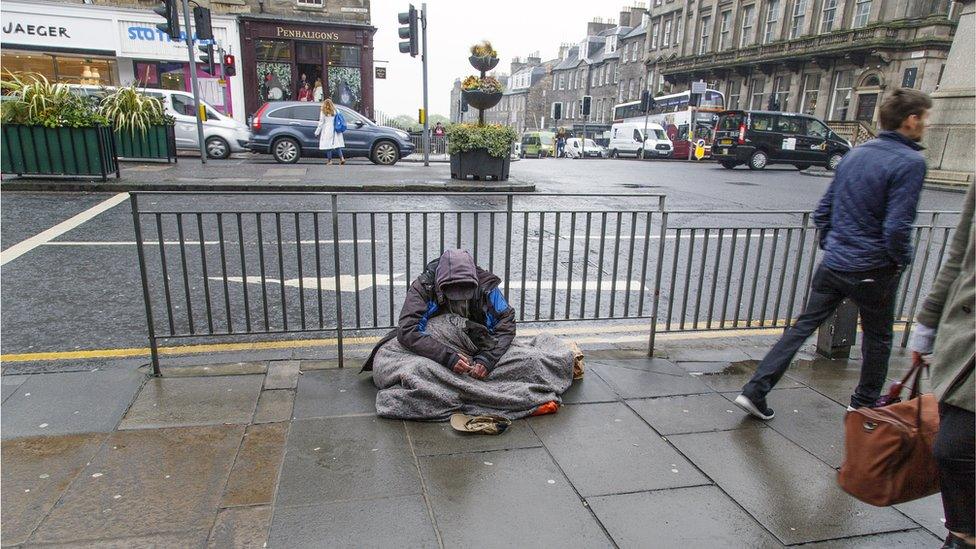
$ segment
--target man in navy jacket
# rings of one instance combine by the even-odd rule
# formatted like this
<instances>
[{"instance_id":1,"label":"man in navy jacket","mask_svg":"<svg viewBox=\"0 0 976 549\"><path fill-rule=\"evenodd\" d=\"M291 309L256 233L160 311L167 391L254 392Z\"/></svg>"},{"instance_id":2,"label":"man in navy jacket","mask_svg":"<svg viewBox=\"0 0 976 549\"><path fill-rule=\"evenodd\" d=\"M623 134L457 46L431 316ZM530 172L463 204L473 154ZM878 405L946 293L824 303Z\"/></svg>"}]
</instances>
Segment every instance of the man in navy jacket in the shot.
<instances>
[{"instance_id":1,"label":"man in navy jacket","mask_svg":"<svg viewBox=\"0 0 976 549\"><path fill-rule=\"evenodd\" d=\"M860 381L850 401L850 409L875 405L886 377L892 341L895 298L902 270L911 262L913 254L910 234L926 172L926 165L918 143L924 134L932 101L926 94L912 89L898 89L880 106L880 123L883 129L877 138L853 149L839 164L835 177L814 214L814 220L821 233L820 243L824 256L814 275L806 309L761 362L754 375L734 402L752 415L764 420L772 419L775 413L766 405L766 396L783 375L802 344L836 309L848 297L858 306L863 333L862 350L863 359Z\"/></svg>"}]
</instances>

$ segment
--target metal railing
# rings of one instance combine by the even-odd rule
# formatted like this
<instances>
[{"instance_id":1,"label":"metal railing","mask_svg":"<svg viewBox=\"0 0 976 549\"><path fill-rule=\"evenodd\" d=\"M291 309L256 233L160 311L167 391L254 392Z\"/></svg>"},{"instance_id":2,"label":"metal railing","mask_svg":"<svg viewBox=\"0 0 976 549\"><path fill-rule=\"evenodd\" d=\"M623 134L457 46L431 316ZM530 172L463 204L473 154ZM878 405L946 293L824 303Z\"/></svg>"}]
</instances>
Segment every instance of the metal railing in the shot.
<instances>
[{"instance_id":1,"label":"metal railing","mask_svg":"<svg viewBox=\"0 0 976 549\"><path fill-rule=\"evenodd\" d=\"M447 140L446 136L431 136L431 150L430 154L447 154ZM422 134L410 134L410 140L416 147L415 153L419 154L423 154L424 150L424 142Z\"/></svg>"},{"instance_id":2,"label":"metal railing","mask_svg":"<svg viewBox=\"0 0 976 549\"><path fill-rule=\"evenodd\" d=\"M646 319L650 351L658 333L706 330L785 328L803 307L817 255L818 234L807 211L666 211L664 195L632 194L487 194L453 193L423 197L402 193L262 193L261 207L239 209L233 202L238 193L136 193L131 198L153 368L159 374L159 342L265 337L290 338L316 332L334 333L341 366L344 340L372 330L394 328L408 287L426 264L448 248L467 248L480 266L500 275L502 288L520 323L544 323ZM897 317L908 323L942 260L953 227L943 222L951 212L923 212L913 234L919 257L903 278Z\"/></svg>"}]
</instances>

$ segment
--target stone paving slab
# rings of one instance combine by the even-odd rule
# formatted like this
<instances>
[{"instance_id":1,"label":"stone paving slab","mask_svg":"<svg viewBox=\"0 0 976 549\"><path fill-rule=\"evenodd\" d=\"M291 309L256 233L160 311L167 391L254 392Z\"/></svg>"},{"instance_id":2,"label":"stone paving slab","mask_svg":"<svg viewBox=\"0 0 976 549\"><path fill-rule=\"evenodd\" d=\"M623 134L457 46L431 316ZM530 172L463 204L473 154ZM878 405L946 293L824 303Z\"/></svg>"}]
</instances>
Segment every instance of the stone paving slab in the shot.
<instances>
[{"instance_id":1,"label":"stone paving slab","mask_svg":"<svg viewBox=\"0 0 976 549\"><path fill-rule=\"evenodd\" d=\"M847 408L809 388L798 389L774 389L766 400L770 406L775 406L775 417L766 424L834 468L839 468L844 458L844 418Z\"/></svg>"},{"instance_id":2,"label":"stone paving slab","mask_svg":"<svg viewBox=\"0 0 976 549\"><path fill-rule=\"evenodd\" d=\"M783 546L738 505L715 486L694 487L587 498L588 504L620 548L643 548L652 544L656 547L698 547L738 549L743 548L777 548Z\"/></svg>"},{"instance_id":3,"label":"stone paving slab","mask_svg":"<svg viewBox=\"0 0 976 549\"><path fill-rule=\"evenodd\" d=\"M2 437L6 439L16 437L96 432L112 432L146 377L134 370L101 370L31 375L3 404L2 423Z\"/></svg>"},{"instance_id":4,"label":"stone paving slab","mask_svg":"<svg viewBox=\"0 0 976 549\"><path fill-rule=\"evenodd\" d=\"M295 389L297 385L300 372L300 362L297 360L287 360L283 361L274 361L270 363L264 385L264 389Z\"/></svg>"},{"instance_id":5,"label":"stone paving slab","mask_svg":"<svg viewBox=\"0 0 976 549\"><path fill-rule=\"evenodd\" d=\"M621 403L576 405L565 407L556 414L531 418L529 423L582 496L589 496L707 484L708 480L672 448L631 410Z\"/></svg>"},{"instance_id":6,"label":"stone paving slab","mask_svg":"<svg viewBox=\"0 0 976 549\"><path fill-rule=\"evenodd\" d=\"M253 423L271 423L291 420L295 396L295 392L291 390L264 390L260 394L254 416Z\"/></svg>"},{"instance_id":7,"label":"stone paving slab","mask_svg":"<svg viewBox=\"0 0 976 549\"><path fill-rule=\"evenodd\" d=\"M881 534L834 540L803 545L803 549L884 549L900 547L911 548L933 548L941 547L942 541L923 529L917 529L909 531Z\"/></svg>"},{"instance_id":8,"label":"stone paving slab","mask_svg":"<svg viewBox=\"0 0 976 549\"><path fill-rule=\"evenodd\" d=\"M119 429L136 429L217 424L247 424L251 422L264 377L260 375L220 376L201 378L154 378L149 380L123 419Z\"/></svg>"},{"instance_id":9,"label":"stone paving slab","mask_svg":"<svg viewBox=\"0 0 976 549\"><path fill-rule=\"evenodd\" d=\"M627 404L655 429L659 434L666 435L762 427L761 423L750 419L728 400L720 394L710 394L627 400Z\"/></svg>"},{"instance_id":10,"label":"stone paving slab","mask_svg":"<svg viewBox=\"0 0 976 549\"><path fill-rule=\"evenodd\" d=\"M678 365L702 381L712 389L719 392L738 392L752 377L758 364L755 360L732 362L680 362ZM784 376L776 387L780 388L803 387L801 383Z\"/></svg>"},{"instance_id":11,"label":"stone paving slab","mask_svg":"<svg viewBox=\"0 0 976 549\"><path fill-rule=\"evenodd\" d=\"M414 459L407 442L403 422L382 419L374 416L294 420L289 433L279 484L276 505L305 505L345 500L418 494L422 491Z\"/></svg>"},{"instance_id":12,"label":"stone paving slab","mask_svg":"<svg viewBox=\"0 0 976 549\"><path fill-rule=\"evenodd\" d=\"M304 373L299 381L293 414L294 418L299 419L354 415L359 414L376 414L376 389L369 375L358 373L358 369L345 368L337 370L325 370L311 371Z\"/></svg>"},{"instance_id":13,"label":"stone paving slab","mask_svg":"<svg viewBox=\"0 0 976 549\"><path fill-rule=\"evenodd\" d=\"M213 549L227 548L232 547L236 549L261 549L267 546L268 534L272 517L272 507L268 505L223 509L219 511L208 541L208 548Z\"/></svg>"},{"instance_id":14,"label":"stone paving slab","mask_svg":"<svg viewBox=\"0 0 976 549\"><path fill-rule=\"evenodd\" d=\"M251 425L247 427L242 444L229 477L222 499L222 506L226 507L265 504L272 502L284 451L288 423L270 423L269 424Z\"/></svg>"},{"instance_id":15,"label":"stone paving slab","mask_svg":"<svg viewBox=\"0 0 976 549\"><path fill-rule=\"evenodd\" d=\"M420 461L436 522L446 547L510 548L524 546L528 543L535 547L570 547L591 548L612 546L604 533L545 450L536 448L481 453L423 457Z\"/></svg>"},{"instance_id":16,"label":"stone paving slab","mask_svg":"<svg viewBox=\"0 0 976 549\"><path fill-rule=\"evenodd\" d=\"M31 376L28 375L4 375L0 377L0 402L5 402L10 396L14 394L19 387Z\"/></svg>"},{"instance_id":17,"label":"stone paving slab","mask_svg":"<svg viewBox=\"0 0 976 549\"><path fill-rule=\"evenodd\" d=\"M30 534L53 507L75 477L85 468L86 464L97 452L108 435L97 433L80 434L40 437L30 437L6 440L2 444L2 504L2 518L0 530L4 546L24 543Z\"/></svg>"},{"instance_id":18,"label":"stone paving slab","mask_svg":"<svg viewBox=\"0 0 976 549\"><path fill-rule=\"evenodd\" d=\"M211 527L223 485L240 444L244 429L239 426L207 426L201 427L122 431L112 434L101 449L77 478L31 538L32 543L61 543L202 531L204 542Z\"/></svg>"},{"instance_id":19,"label":"stone paving slab","mask_svg":"<svg viewBox=\"0 0 976 549\"><path fill-rule=\"evenodd\" d=\"M893 509L874 507L856 500L842 491L836 484L835 471L772 429L741 429L743 430L671 436L670 440L743 508L785 544L793 544L914 528L914 523Z\"/></svg>"},{"instance_id":20,"label":"stone paving slab","mask_svg":"<svg viewBox=\"0 0 976 549\"><path fill-rule=\"evenodd\" d=\"M387 498L348 501L299 506L280 506L276 508L268 546L295 549L303 548L318 549L326 545L330 548L430 548L439 545L422 495Z\"/></svg>"},{"instance_id":21,"label":"stone paving slab","mask_svg":"<svg viewBox=\"0 0 976 549\"><path fill-rule=\"evenodd\" d=\"M860 376L860 362L852 360L830 360L821 358L812 360L799 360L791 365L784 378L788 377L798 381L846 407L850 402L850 398L859 382ZM771 408L777 409L774 404L770 403Z\"/></svg>"},{"instance_id":22,"label":"stone paving slab","mask_svg":"<svg viewBox=\"0 0 976 549\"><path fill-rule=\"evenodd\" d=\"M925 498L893 506L940 539L944 539L948 532L945 526L945 515L942 501L941 494L935 494Z\"/></svg>"},{"instance_id":23,"label":"stone paving slab","mask_svg":"<svg viewBox=\"0 0 976 549\"><path fill-rule=\"evenodd\" d=\"M526 422L520 420L515 422L500 436L489 436L459 432L453 429L448 422L426 422L404 421L405 426L415 453L419 456L437 455L535 447L541 447L542 443Z\"/></svg>"},{"instance_id":24,"label":"stone paving slab","mask_svg":"<svg viewBox=\"0 0 976 549\"><path fill-rule=\"evenodd\" d=\"M687 345L679 346L670 346L665 349L664 352L668 359L674 362L682 362L689 361L700 362L704 361L709 362L732 362L746 360L753 358L750 354L739 348L726 346L720 347L698 347Z\"/></svg>"},{"instance_id":25,"label":"stone paving slab","mask_svg":"<svg viewBox=\"0 0 976 549\"><path fill-rule=\"evenodd\" d=\"M610 386L594 371L588 370L582 379L578 380L574 380L568 390L564 392L561 396L563 404L574 404L617 401L619 398Z\"/></svg>"},{"instance_id":26,"label":"stone paving slab","mask_svg":"<svg viewBox=\"0 0 976 549\"><path fill-rule=\"evenodd\" d=\"M675 370L671 371L653 370L648 371L620 366L601 363L592 364L591 368L614 389L616 393L625 398L637 398L708 393L712 392L711 388L674 365Z\"/></svg>"}]
</instances>

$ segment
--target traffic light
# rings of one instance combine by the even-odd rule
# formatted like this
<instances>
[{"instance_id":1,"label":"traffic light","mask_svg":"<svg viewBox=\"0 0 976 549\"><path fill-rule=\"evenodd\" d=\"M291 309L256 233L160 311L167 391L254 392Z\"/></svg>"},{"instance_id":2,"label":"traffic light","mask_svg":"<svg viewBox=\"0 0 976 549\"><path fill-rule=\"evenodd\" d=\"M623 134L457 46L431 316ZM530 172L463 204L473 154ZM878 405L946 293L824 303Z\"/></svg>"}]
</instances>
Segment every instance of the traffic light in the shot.
<instances>
[{"instance_id":1,"label":"traffic light","mask_svg":"<svg viewBox=\"0 0 976 549\"><path fill-rule=\"evenodd\" d=\"M641 94L640 105L640 109L642 113L647 113L656 108L656 101L650 94L649 90L644 90Z\"/></svg>"},{"instance_id":2,"label":"traffic light","mask_svg":"<svg viewBox=\"0 0 976 549\"><path fill-rule=\"evenodd\" d=\"M554 102L552 105L552 111L551 118L554 120L560 120L562 117L562 103Z\"/></svg>"},{"instance_id":3,"label":"traffic light","mask_svg":"<svg viewBox=\"0 0 976 549\"><path fill-rule=\"evenodd\" d=\"M211 21L211 14L210 10L201 6L195 6L193 10L194 22L195 40L209 40L213 39L213 33Z\"/></svg>"},{"instance_id":4,"label":"traffic light","mask_svg":"<svg viewBox=\"0 0 976 549\"><path fill-rule=\"evenodd\" d=\"M416 57L419 51L418 20L418 12L411 3L407 12L399 13L398 18L399 23L406 26L401 26L398 30L399 38L406 40L399 43L399 51L402 53L409 53L412 57Z\"/></svg>"},{"instance_id":5,"label":"traffic light","mask_svg":"<svg viewBox=\"0 0 976 549\"><path fill-rule=\"evenodd\" d=\"M591 111L591 105L592 97L588 95L584 95L582 98L581 112L582 116L589 116Z\"/></svg>"},{"instance_id":6,"label":"traffic light","mask_svg":"<svg viewBox=\"0 0 976 549\"><path fill-rule=\"evenodd\" d=\"M172 40L178 40L181 38L179 18L178 0L160 0L161 5L153 8L153 11L165 19L165 23L157 23L156 28L169 36Z\"/></svg>"},{"instance_id":7,"label":"traffic light","mask_svg":"<svg viewBox=\"0 0 976 549\"><path fill-rule=\"evenodd\" d=\"M197 46L201 53L199 61L204 65L202 69L205 72L211 75L215 75L214 50L212 42L205 45Z\"/></svg>"},{"instance_id":8,"label":"traffic light","mask_svg":"<svg viewBox=\"0 0 976 549\"><path fill-rule=\"evenodd\" d=\"M224 70L224 76L227 77L236 75L235 55L227 54L223 56Z\"/></svg>"}]
</instances>

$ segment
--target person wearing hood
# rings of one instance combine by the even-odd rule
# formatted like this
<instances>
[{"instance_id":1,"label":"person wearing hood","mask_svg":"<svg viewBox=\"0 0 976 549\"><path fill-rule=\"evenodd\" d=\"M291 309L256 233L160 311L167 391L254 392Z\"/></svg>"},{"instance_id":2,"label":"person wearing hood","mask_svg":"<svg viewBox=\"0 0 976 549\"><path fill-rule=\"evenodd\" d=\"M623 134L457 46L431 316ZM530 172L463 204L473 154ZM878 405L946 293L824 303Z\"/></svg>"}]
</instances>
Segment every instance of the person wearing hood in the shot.
<instances>
[{"instance_id":1,"label":"person wearing hood","mask_svg":"<svg viewBox=\"0 0 976 549\"><path fill-rule=\"evenodd\" d=\"M485 379L509 348L516 335L514 312L499 288L501 280L498 276L477 266L466 250L452 249L444 252L441 257L428 263L424 271L410 286L399 318L398 326L378 343L363 366L363 371L372 370L373 357L382 345L395 337L404 348L440 364L460 375L468 375L476 379ZM492 347L483 349L475 356L468 356L454 350L426 333L427 322L433 317L445 313L453 313L486 328L491 335Z\"/></svg>"}]
</instances>

